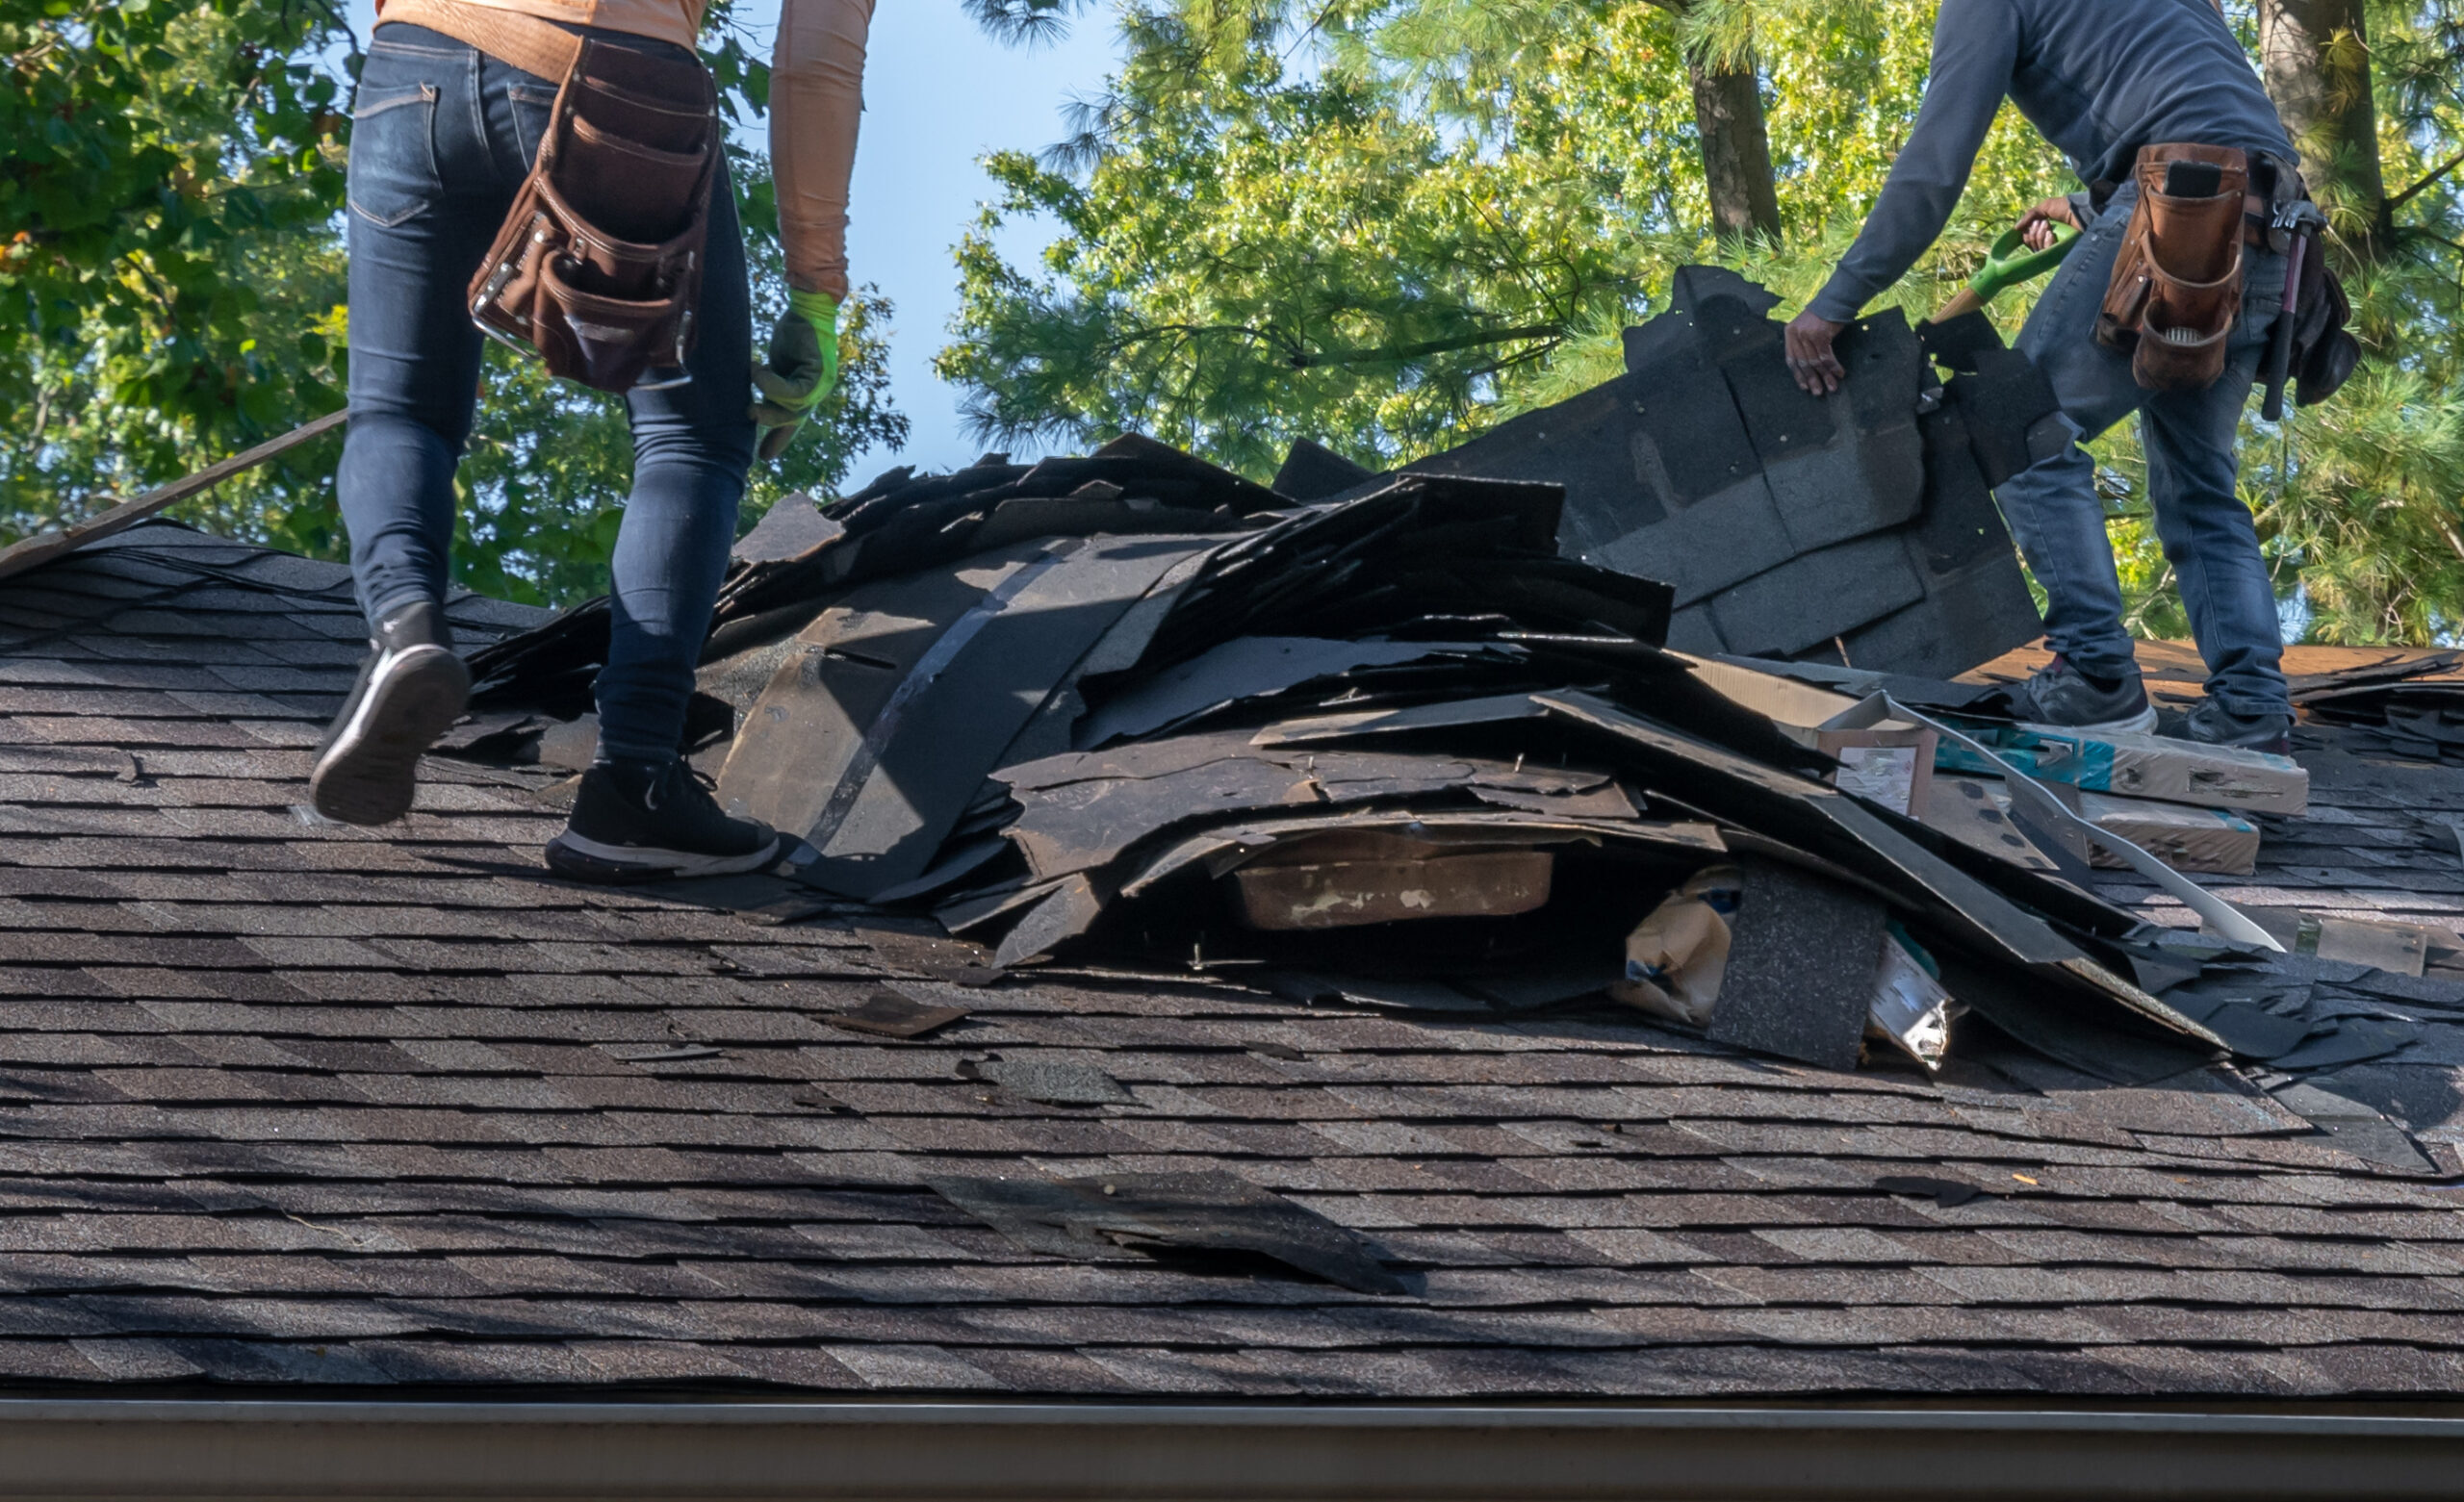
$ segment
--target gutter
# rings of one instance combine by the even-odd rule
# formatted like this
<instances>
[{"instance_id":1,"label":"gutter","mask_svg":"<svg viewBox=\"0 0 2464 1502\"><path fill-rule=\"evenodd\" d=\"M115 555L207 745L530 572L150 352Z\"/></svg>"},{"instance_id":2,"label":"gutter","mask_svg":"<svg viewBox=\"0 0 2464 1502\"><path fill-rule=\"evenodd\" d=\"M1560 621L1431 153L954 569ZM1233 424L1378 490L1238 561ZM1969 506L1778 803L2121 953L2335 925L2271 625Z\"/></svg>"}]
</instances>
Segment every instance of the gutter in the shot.
<instances>
[{"instance_id":1,"label":"gutter","mask_svg":"<svg viewBox=\"0 0 2464 1502\"><path fill-rule=\"evenodd\" d=\"M1775 1409L1317 1408L1106 1404L473 1403L0 1399L0 1498L375 1498L827 1499L831 1502L937 1502L940 1499L1721 1499L2228 1498L2427 1498L2464 1490L2464 1419L2328 1414Z\"/></svg>"}]
</instances>

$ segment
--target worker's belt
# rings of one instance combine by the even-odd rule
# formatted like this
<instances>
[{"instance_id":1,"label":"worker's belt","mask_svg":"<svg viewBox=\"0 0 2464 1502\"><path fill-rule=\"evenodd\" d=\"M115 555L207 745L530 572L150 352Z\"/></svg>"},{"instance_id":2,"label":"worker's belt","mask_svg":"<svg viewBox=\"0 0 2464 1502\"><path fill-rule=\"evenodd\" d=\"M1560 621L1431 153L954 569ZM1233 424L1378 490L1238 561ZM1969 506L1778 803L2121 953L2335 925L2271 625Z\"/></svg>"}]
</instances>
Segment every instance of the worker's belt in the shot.
<instances>
[{"instance_id":1,"label":"worker's belt","mask_svg":"<svg viewBox=\"0 0 2464 1502\"><path fill-rule=\"evenodd\" d=\"M609 393L684 383L703 270L709 208L723 143L712 77L699 60L679 48L638 46L598 37L561 33L573 39L571 58L534 164L468 291L473 318L488 334L540 355L551 372Z\"/></svg>"}]
</instances>

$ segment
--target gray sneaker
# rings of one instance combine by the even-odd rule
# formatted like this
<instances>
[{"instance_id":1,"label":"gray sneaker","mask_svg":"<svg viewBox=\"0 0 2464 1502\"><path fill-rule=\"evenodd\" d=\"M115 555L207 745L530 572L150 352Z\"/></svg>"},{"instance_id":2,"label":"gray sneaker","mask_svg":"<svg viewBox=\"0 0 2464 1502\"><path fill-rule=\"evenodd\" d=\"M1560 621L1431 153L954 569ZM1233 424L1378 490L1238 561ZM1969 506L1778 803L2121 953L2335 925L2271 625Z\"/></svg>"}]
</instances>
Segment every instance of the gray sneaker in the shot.
<instances>
[{"instance_id":1,"label":"gray sneaker","mask_svg":"<svg viewBox=\"0 0 2464 1502\"><path fill-rule=\"evenodd\" d=\"M2149 732L2157 726L2157 713L2148 700L2136 667L2113 688L2101 687L2072 667L2058 654L2012 695L2013 711L2022 723L2105 732Z\"/></svg>"},{"instance_id":2,"label":"gray sneaker","mask_svg":"<svg viewBox=\"0 0 2464 1502\"><path fill-rule=\"evenodd\" d=\"M2232 713L2214 699L2207 698L2189 713L2179 733L2181 738L2214 746L2241 748L2285 756L2292 755L2292 715L2281 713L2266 713L2245 716Z\"/></svg>"}]
</instances>

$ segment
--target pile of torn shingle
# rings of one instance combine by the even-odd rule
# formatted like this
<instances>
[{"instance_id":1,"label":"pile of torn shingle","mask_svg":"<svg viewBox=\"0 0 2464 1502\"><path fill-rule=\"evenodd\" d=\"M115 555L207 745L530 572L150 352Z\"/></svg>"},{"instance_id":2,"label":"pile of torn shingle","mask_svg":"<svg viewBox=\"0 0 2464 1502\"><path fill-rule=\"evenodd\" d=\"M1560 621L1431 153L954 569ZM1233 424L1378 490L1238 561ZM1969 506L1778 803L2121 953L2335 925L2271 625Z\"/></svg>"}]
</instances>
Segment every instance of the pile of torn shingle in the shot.
<instances>
[{"instance_id":1,"label":"pile of torn shingle","mask_svg":"<svg viewBox=\"0 0 2464 1502\"><path fill-rule=\"evenodd\" d=\"M1840 791L1837 736L1880 746L1936 724L1884 695L1844 700L1754 665L1666 649L1676 594L1636 551L1627 573L1564 555L1565 487L1421 471L1353 481L1348 494L1306 504L1150 441L1126 437L1091 455L923 476L900 470L824 510L784 502L748 538L723 594L706 655L697 761L715 772L723 802L795 838L777 889L880 907L930 912L1003 968L1047 960L1196 964L1301 1004L1326 996L1419 1011L1496 1015L1620 1002L1732 1044L1847 1069L1872 1045L1935 1064L1960 1016L2105 1080L2151 1081L2217 1057L2225 1040L2150 992L2238 973L2269 941L2185 882L2185 899L2228 924L2224 939L2148 930L2044 860L1927 823L1919 803ZM578 765L586 751L587 684L607 641L604 606L585 607L474 658L483 687L460 753ZM1939 412L1960 412L1961 466L2014 430L1911 380L1903 407L1871 400L1828 439L1821 465L1764 490L1804 499L1844 465L1871 494L1942 491L1924 454L1904 473L1893 456ZM1721 348L1749 344L1738 299L1700 296L1674 318L1722 323ZM1934 519L1901 505L1903 557ZM1919 681L1917 689L1973 711L1976 691ZM1642 331L1663 360L1698 335ZM1692 533L1655 522L1670 549L1700 557ZM2061 809L2036 809L2035 828L2077 824ZM1997 567L2017 573L1996 520Z\"/></svg>"},{"instance_id":2,"label":"pile of torn shingle","mask_svg":"<svg viewBox=\"0 0 2464 1502\"><path fill-rule=\"evenodd\" d=\"M2464 764L2464 653L2444 652L2429 654L2394 654L2384 663L2293 678L2290 685L2297 707L2306 720L2375 732L2387 754L2410 759Z\"/></svg>"}]
</instances>

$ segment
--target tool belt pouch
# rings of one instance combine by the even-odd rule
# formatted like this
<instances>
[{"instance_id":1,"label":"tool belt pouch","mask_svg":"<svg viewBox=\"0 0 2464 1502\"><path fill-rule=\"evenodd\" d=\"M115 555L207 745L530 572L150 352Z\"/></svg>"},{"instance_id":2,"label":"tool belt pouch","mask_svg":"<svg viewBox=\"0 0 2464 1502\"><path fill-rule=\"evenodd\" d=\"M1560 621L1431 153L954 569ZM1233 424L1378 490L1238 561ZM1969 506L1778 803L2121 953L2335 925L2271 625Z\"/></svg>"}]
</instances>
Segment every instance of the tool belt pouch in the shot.
<instances>
[{"instance_id":1,"label":"tool belt pouch","mask_svg":"<svg viewBox=\"0 0 2464 1502\"><path fill-rule=\"evenodd\" d=\"M2159 144L2142 148L2136 167L2140 191L2099 314L2095 337L2108 347L2130 352L2136 383L2148 390L2192 390L2211 385L2223 371L2227 341L2241 306L2244 273L2243 247L2247 171L2244 152L2194 144Z\"/></svg>"},{"instance_id":2,"label":"tool belt pouch","mask_svg":"<svg viewBox=\"0 0 2464 1502\"><path fill-rule=\"evenodd\" d=\"M722 146L713 81L699 61L585 39L558 95L536 161L470 288L472 317L485 332L538 354L551 372L612 394L629 391L654 367L681 367L690 352L706 240L708 209Z\"/></svg>"},{"instance_id":3,"label":"tool belt pouch","mask_svg":"<svg viewBox=\"0 0 2464 1502\"><path fill-rule=\"evenodd\" d=\"M2324 401L2345 384L2356 368L2362 350L2348 328L2352 309L2339 278L2325 264L2323 246L2314 238L2301 269L2292 365L2297 405L2310 406Z\"/></svg>"}]
</instances>

